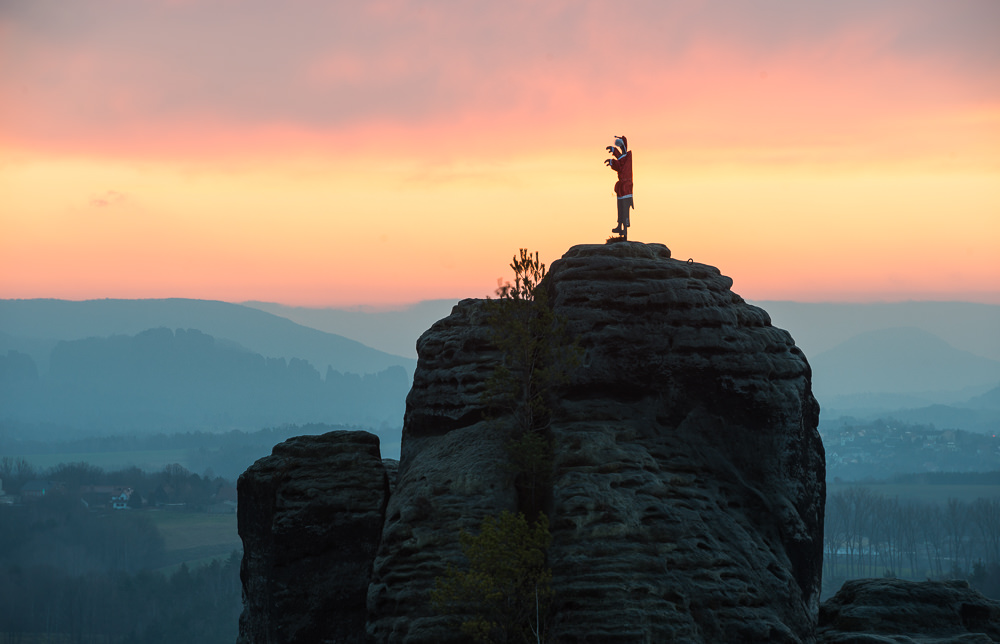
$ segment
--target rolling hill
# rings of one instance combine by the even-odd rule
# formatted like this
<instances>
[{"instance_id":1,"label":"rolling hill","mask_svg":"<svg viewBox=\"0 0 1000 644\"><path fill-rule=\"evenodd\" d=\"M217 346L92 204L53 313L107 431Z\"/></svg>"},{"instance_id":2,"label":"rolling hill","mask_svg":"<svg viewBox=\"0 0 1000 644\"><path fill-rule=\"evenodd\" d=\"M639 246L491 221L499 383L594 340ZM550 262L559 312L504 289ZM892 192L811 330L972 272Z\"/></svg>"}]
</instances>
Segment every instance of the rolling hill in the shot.
<instances>
[{"instance_id":1,"label":"rolling hill","mask_svg":"<svg viewBox=\"0 0 1000 644\"><path fill-rule=\"evenodd\" d=\"M813 384L816 395L821 399L854 394L920 394L940 392L958 392L980 388L982 393L1000 382L1000 362L957 349L939 337L921 329L910 327L877 330L860 334L810 359L813 370Z\"/></svg>"},{"instance_id":2,"label":"rolling hill","mask_svg":"<svg viewBox=\"0 0 1000 644\"><path fill-rule=\"evenodd\" d=\"M57 341L121 335L134 335L152 328L195 329L222 341L230 341L267 358L304 359L322 373L329 367L342 373L373 374L392 366L402 366L411 376L415 367L415 360L373 349L355 340L301 325L282 317L253 308L225 302L187 299L103 300L73 301L46 299L0 300L0 351L17 350L32 356L43 374L48 368L49 354Z\"/></svg>"}]
</instances>

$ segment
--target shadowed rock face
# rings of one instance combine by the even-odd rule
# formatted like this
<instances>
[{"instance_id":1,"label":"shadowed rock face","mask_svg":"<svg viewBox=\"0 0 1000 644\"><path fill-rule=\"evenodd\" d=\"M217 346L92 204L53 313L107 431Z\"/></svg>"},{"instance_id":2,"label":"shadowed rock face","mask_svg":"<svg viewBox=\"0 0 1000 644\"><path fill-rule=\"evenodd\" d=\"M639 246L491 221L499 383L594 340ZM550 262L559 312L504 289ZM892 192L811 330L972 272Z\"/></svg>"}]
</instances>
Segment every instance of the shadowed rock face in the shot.
<instances>
[{"instance_id":1,"label":"shadowed rock face","mask_svg":"<svg viewBox=\"0 0 1000 644\"><path fill-rule=\"evenodd\" d=\"M517 500L504 446L507 435L493 423L482 420L485 410L479 397L500 356L490 340L480 300L465 300L456 305L450 316L436 323L417 341L418 365L407 403L396 486L387 506L381 546L375 560L368 600L369 619L368 632L373 641L458 642L456 625L432 611L428 598L436 577L444 574L449 563L460 565L464 562L458 539L460 529L475 532L484 517L516 508Z\"/></svg>"},{"instance_id":2,"label":"shadowed rock face","mask_svg":"<svg viewBox=\"0 0 1000 644\"><path fill-rule=\"evenodd\" d=\"M274 447L272 455L259 460L239 478L238 525L244 548L241 570L245 608L241 616L239 643L281 642L285 643L364 642L365 605L371 565L378 543L390 484L379 455L379 441L375 435L360 431L339 431L317 436L297 436Z\"/></svg>"},{"instance_id":3,"label":"shadowed rock face","mask_svg":"<svg viewBox=\"0 0 1000 644\"><path fill-rule=\"evenodd\" d=\"M618 244L611 246L576 246L551 266L554 309L568 319L585 352L584 363L559 401L553 424L556 445L551 560L557 592L556 631L564 641L637 642L682 639L710 642L796 642L810 639L819 598L825 485L824 451L817 430L819 408L811 392L809 366L787 332L772 327L765 311L747 304L729 289L733 282L713 267L669 259L669 251L660 245Z\"/></svg>"},{"instance_id":4,"label":"shadowed rock face","mask_svg":"<svg viewBox=\"0 0 1000 644\"><path fill-rule=\"evenodd\" d=\"M553 539L549 555L556 601L552 633L561 642L812 642L819 594L825 479L823 448L816 429L819 409L811 393L809 365L786 332L771 326L768 315L731 292L732 281L713 267L673 260L665 245L619 243L574 247L552 266L547 283L556 312L566 317L584 352L583 363L555 401L551 417L555 448L555 475L549 512ZM475 527L485 515L518 508L504 446L503 420L484 422L480 395L498 357L490 342L480 302L466 299L418 340L419 362L407 406L397 486L390 499L368 595L368 634L376 641L453 642L457 631L430 610L428 594L449 562L459 562L458 531Z\"/></svg>"}]
</instances>

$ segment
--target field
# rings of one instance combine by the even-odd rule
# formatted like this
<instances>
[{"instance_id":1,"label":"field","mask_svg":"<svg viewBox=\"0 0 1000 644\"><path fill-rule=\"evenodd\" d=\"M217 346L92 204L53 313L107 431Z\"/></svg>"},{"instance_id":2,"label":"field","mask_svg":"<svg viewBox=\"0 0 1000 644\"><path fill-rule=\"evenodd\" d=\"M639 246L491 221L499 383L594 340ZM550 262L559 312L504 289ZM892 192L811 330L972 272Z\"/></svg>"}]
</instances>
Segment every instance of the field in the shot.
<instances>
[{"instance_id":1,"label":"field","mask_svg":"<svg viewBox=\"0 0 1000 644\"><path fill-rule=\"evenodd\" d=\"M1000 498L1000 486L992 485L969 485L953 484L925 485L885 483L860 483L856 482L834 483L828 482L827 491L829 495L852 488L863 487L870 489L873 493L889 498L897 497L902 501L919 501L941 503L946 503L949 498L954 498L967 502L980 498Z\"/></svg>"},{"instance_id":2,"label":"field","mask_svg":"<svg viewBox=\"0 0 1000 644\"><path fill-rule=\"evenodd\" d=\"M47 454L33 454L21 456L39 471L44 470L63 463L75 463L84 462L101 468L107 471L115 471L134 466L146 471L160 471L167 465L175 463L184 464L191 450L183 449L166 449L162 450L128 451L114 452L71 452Z\"/></svg>"},{"instance_id":3,"label":"field","mask_svg":"<svg viewBox=\"0 0 1000 644\"><path fill-rule=\"evenodd\" d=\"M142 514L151 519L164 538L166 552L161 570L169 572L182 563L187 563L189 567L201 565L216 559L225 559L235 550L242 550L242 543L238 535L236 514L214 514L159 510L142 510Z\"/></svg>"}]
</instances>

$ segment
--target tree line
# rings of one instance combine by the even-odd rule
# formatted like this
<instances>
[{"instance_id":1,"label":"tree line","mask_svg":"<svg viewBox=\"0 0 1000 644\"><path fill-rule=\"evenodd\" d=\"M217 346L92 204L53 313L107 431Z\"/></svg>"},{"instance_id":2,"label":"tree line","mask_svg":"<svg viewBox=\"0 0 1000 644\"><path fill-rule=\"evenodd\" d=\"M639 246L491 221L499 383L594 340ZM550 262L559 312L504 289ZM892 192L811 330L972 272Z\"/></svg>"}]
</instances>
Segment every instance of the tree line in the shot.
<instances>
[{"instance_id":1,"label":"tree line","mask_svg":"<svg viewBox=\"0 0 1000 644\"><path fill-rule=\"evenodd\" d=\"M42 479L55 483L49 496L67 499L67 511L86 510L79 502L95 496L87 492L89 486L112 486L130 488L134 491L128 506L139 508L149 505L167 504L182 505L191 510L201 510L214 503L220 490L236 488L233 482L207 471L202 475L191 472L179 464L171 464L156 472L147 472L137 467L130 467L115 471L106 471L97 466L82 462L60 464L51 468L37 469L22 457L1 457L0 462L0 478L7 494L16 494L29 481Z\"/></svg>"},{"instance_id":2,"label":"tree line","mask_svg":"<svg viewBox=\"0 0 1000 644\"><path fill-rule=\"evenodd\" d=\"M110 510L108 487L134 489L128 507L137 509L158 503L180 506L189 511L204 509L222 495L230 497L236 492L233 483L224 479L199 476L176 464L168 466L159 472L148 473L134 467L111 473L86 463L60 464L44 472L47 481L51 483L44 496L27 499L16 505L0 505L0 566L50 566L71 574L87 574L97 572L134 572L164 566L164 540L148 513ZM34 480L36 472L23 460L5 457L0 460L0 473L5 474L5 487L12 471L22 480ZM93 486L105 486L92 493Z\"/></svg>"},{"instance_id":3,"label":"tree line","mask_svg":"<svg viewBox=\"0 0 1000 644\"><path fill-rule=\"evenodd\" d=\"M98 504L85 504L90 486L133 487L134 507L159 499L168 502L186 503L189 509L206 505L221 487L233 486L224 479L199 476L176 464L151 474L135 468L112 472L84 463L63 464L38 473L23 459L0 457L0 470L6 485L43 477L57 484L55 491L15 506L0 506L0 644L36 642L215 642L235 640L241 606L239 571L241 553L233 552L228 559L192 569L183 564L171 574L155 571L166 563L164 538L146 512L113 511Z\"/></svg>"},{"instance_id":4,"label":"tree line","mask_svg":"<svg viewBox=\"0 0 1000 644\"><path fill-rule=\"evenodd\" d=\"M31 454L121 452L178 449L207 450L230 449L248 444L273 445L294 436L320 434L343 429L360 429L359 425L310 423L301 425L288 424L251 431L234 429L227 431L191 431L172 433L137 434L133 433L90 435L81 436L79 432L69 431L63 439L36 439L28 431L20 431L28 428L11 423L5 423L0 429L0 449L7 453Z\"/></svg>"},{"instance_id":5,"label":"tree line","mask_svg":"<svg viewBox=\"0 0 1000 644\"><path fill-rule=\"evenodd\" d=\"M174 450L184 450L183 465L192 471L203 472L208 470L225 478L234 480L254 462L270 453L273 446L295 436L320 434L343 429L366 429L357 425L335 425L312 423L301 425L289 424L253 431L232 430L224 432L197 431L177 433L131 434L79 436L79 431L68 432L73 437L51 440L39 440L31 437L31 427L5 422L0 428L0 454L18 454L29 461L37 455L85 453L123 454L123 460L135 452ZM398 442L398 435L375 431L385 440ZM9 480L0 462L0 479ZM18 489L8 485L6 489L9 493ZM33 478L38 478L42 472L36 472Z\"/></svg>"},{"instance_id":6,"label":"tree line","mask_svg":"<svg viewBox=\"0 0 1000 644\"><path fill-rule=\"evenodd\" d=\"M191 644L212 644L235 641L242 607L239 573L241 554L234 551L228 559L192 569L183 564L170 575L148 571L134 573L105 571L73 576L54 566L26 566L11 564L0 566L0 644L23 644L38 642L78 642L110 644L152 644L184 642Z\"/></svg>"},{"instance_id":7,"label":"tree line","mask_svg":"<svg viewBox=\"0 0 1000 644\"><path fill-rule=\"evenodd\" d=\"M969 502L951 498L944 503L900 499L875 493L867 487L855 487L829 495L826 506L824 545L824 578L837 586L843 579L883 576L891 576L910 579L979 577L981 584L994 584L992 579L986 579L994 569L1000 577L1000 498L979 498Z\"/></svg>"}]
</instances>

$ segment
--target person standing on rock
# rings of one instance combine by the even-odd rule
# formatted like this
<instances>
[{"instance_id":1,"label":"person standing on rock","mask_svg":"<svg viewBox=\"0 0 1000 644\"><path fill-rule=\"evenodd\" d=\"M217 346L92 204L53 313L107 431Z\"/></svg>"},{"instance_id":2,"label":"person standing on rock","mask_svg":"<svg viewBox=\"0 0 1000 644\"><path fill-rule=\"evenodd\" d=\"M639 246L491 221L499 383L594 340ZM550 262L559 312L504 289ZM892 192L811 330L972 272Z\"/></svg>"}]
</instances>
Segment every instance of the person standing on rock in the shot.
<instances>
[{"instance_id":1,"label":"person standing on rock","mask_svg":"<svg viewBox=\"0 0 1000 644\"><path fill-rule=\"evenodd\" d=\"M627 147L627 138L623 135L615 137L614 146L607 146L607 151L615 156L605 160L605 164L617 172L618 180L614 187L617 199L617 226L611 231L627 239L627 229L630 225L629 210L634 209L633 194L632 156Z\"/></svg>"}]
</instances>

